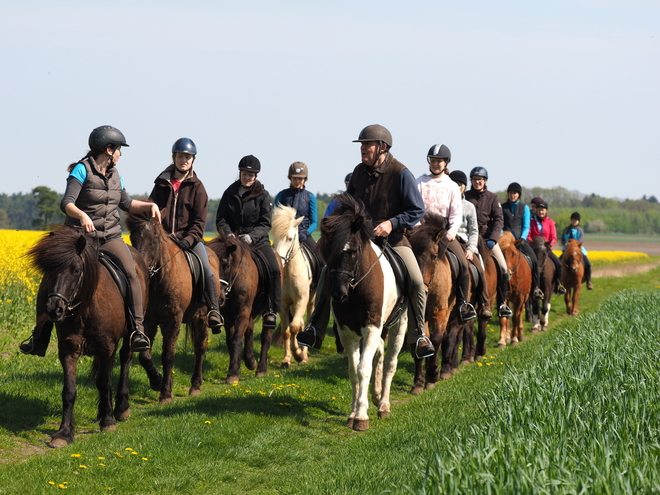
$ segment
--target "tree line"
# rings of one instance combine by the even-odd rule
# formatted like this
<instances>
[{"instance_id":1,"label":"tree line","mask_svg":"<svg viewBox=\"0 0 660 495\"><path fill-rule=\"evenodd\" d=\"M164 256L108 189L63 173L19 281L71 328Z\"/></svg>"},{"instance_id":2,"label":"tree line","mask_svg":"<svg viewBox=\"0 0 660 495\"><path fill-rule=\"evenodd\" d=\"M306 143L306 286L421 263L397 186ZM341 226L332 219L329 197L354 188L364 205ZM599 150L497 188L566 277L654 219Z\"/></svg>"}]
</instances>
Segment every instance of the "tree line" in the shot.
<instances>
[{"instance_id":1,"label":"tree line","mask_svg":"<svg viewBox=\"0 0 660 495\"><path fill-rule=\"evenodd\" d=\"M660 235L660 204L655 196L621 200L602 197L595 194L590 195L558 187L548 189L544 188L523 188L523 201L527 203L535 196L541 196L549 205L549 215L557 224L559 230L570 224L570 215L574 210L581 213L581 224L586 233L617 233L633 235ZM35 230L48 229L54 224L58 224L64 222L64 215L59 208L62 195L45 186L37 186L30 193L0 194L0 229ZM206 232L211 233L216 232L215 219L219 199L209 200ZM332 194L316 193L319 217L322 217L328 204L332 199ZM506 201L506 191L496 192L502 202Z\"/></svg>"}]
</instances>

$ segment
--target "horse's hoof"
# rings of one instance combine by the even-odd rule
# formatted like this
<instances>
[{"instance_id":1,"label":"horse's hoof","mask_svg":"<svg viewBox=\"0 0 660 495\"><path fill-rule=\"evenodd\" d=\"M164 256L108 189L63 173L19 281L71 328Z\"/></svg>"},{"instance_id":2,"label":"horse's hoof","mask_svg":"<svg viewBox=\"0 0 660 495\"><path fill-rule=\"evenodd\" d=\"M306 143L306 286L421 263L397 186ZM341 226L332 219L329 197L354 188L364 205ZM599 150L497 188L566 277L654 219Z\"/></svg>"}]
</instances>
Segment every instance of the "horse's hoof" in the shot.
<instances>
[{"instance_id":1,"label":"horse's hoof","mask_svg":"<svg viewBox=\"0 0 660 495\"><path fill-rule=\"evenodd\" d=\"M159 400L159 404L162 405L167 405L172 403L172 398L170 397L166 398L162 398Z\"/></svg>"},{"instance_id":2,"label":"horse's hoof","mask_svg":"<svg viewBox=\"0 0 660 495\"><path fill-rule=\"evenodd\" d=\"M391 416L391 412L389 411L379 411L378 414L379 419L383 419L387 418Z\"/></svg>"},{"instance_id":3,"label":"horse's hoof","mask_svg":"<svg viewBox=\"0 0 660 495\"><path fill-rule=\"evenodd\" d=\"M548 329L548 325L546 324L541 327L541 331L547 331Z\"/></svg>"},{"instance_id":4,"label":"horse's hoof","mask_svg":"<svg viewBox=\"0 0 660 495\"><path fill-rule=\"evenodd\" d=\"M256 377L261 377L266 376L267 372L263 371L257 371L255 374Z\"/></svg>"},{"instance_id":5,"label":"horse's hoof","mask_svg":"<svg viewBox=\"0 0 660 495\"><path fill-rule=\"evenodd\" d=\"M159 391L161 390L162 380L162 376L159 374L158 376L152 379L150 379L150 388L155 391Z\"/></svg>"},{"instance_id":6,"label":"horse's hoof","mask_svg":"<svg viewBox=\"0 0 660 495\"><path fill-rule=\"evenodd\" d=\"M538 327L532 327L529 333L536 334L540 333L540 328Z\"/></svg>"},{"instance_id":7,"label":"horse's hoof","mask_svg":"<svg viewBox=\"0 0 660 495\"><path fill-rule=\"evenodd\" d=\"M369 420L367 419L365 420L355 419L354 418L352 427L354 431L367 431L369 428Z\"/></svg>"},{"instance_id":8,"label":"horse's hoof","mask_svg":"<svg viewBox=\"0 0 660 495\"><path fill-rule=\"evenodd\" d=\"M257 367L257 361L253 359L253 360L246 362L245 364L247 368L247 369L251 371L256 369Z\"/></svg>"},{"instance_id":9,"label":"horse's hoof","mask_svg":"<svg viewBox=\"0 0 660 495\"><path fill-rule=\"evenodd\" d=\"M197 396L201 394L201 389L199 388L191 388L189 391L189 396Z\"/></svg>"},{"instance_id":10,"label":"horse's hoof","mask_svg":"<svg viewBox=\"0 0 660 495\"><path fill-rule=\"evenodd\" d=\"M352 429L353 427L354 419L352 418L348 418L346 425L347 427Z\"/></svg>"},{"instance_id":11,"label":"horse's hoof","mask_svg":"<svg viewBox=\"0 0 660 495\"><path fill-rule=\"evenodd\" d=\"M466 365L471 363L473 361L469 359L463 359L460 363L459 365Z\"/></svg>"},{"instance_id":12,"label":"horse's hoof","mask_svg":"<svg viewBox=\"0 0 660 495\"><path fill-rule=\"evenodd\" d=\"M447 379L451 378L452 374L451 372L444 372L440 374L440 378L443 380L447 380Z\"/></svg>"},{"instance_id":13,"label":"horse's hoof","mask_svg":"<svg viewBox=\"0 0 660 495\"><path fill-rule=\"evenodd\" d=\"M415 385L411 388L410 393L411 394L416 395L420 395L422 394L424 390L422 386L420 385Z\"/></svg>"},{"instance_id":14,"label":"horse's hoof","mask_svg":"<svg viewBox=\"0 0 660 495\"><path fill-rule=\"evenodd\" d=\"M102 426L100 427L100 431L103 432L113 432L117 430L116 424L108 424L110 425Z\"/></svg>"},{"instance_id":15,"label":"horse's hoof","mask_svg":"<svg viewBox=\"0 0 660 495\"><path fill-rule=\"evenodd\" d=\"M52 448L60 448L64 447L68 445L68 443L65 439L61 438L53 438L48 444L48 446Z\"/></svg>"},{"instance_id":16,"label":"horse's hoof","mask_svg":"<svg viewBox=\"0 0 660 495\"><path fill-rule=\"evenodd\" d=\"M114 416L117 421L124 421L130 418L130 409L125 410L127 411L119 412L115 412Z\"/></svg>"},{"instance_id":17,"label":"horse's hoof","mask_svg":"<svg viewBox=\"0 0 660 495\"><path fill-rule=\"evenodd\" d=\"M239 377L237 376L228 376L226 379L226 383L230 385L232 385L239 382Z\"/></svg>"},{"instance_id":18,"label":"horse's hoof","mask_svg":"<svg viewBox=\"0 0 660 495\"><path fill-rule=\"evenodd\" d=\"M502 343L499 343L495 346L500 349L507 347L506 346L506 344Z\"/></svg>"},{"instance_id":19,"label":"horse's hoof","mask_svg":"<svg viewBox=\"0 0 660 495\"><path fill-rule=\"evenodd\" d=\"M435 388L437 384L436 382L426 382L425 386L423 387L427 390L430 390Z\"/></svg>"},{"instance_id":20,"label":"horse's hoof","mask_svg":"<svg viewBox=\"0 0 660 495\"><path fill-rule=\"evenodd\" d=\"M450 371L450 374L453 375L459 372L459 368L457 366L456 368L452 368Z\"/></svg>"},{"instance_id":21,"label":"horse's hoof","mask_svg":"<svg viewBox=\"0 0 660 495\"><path fill-rule=\"evenodd\" d=\"M282 362L280 368L283 369L289 369L290 367L290 363L286 362Z\"/></svg>"}]
</instances>

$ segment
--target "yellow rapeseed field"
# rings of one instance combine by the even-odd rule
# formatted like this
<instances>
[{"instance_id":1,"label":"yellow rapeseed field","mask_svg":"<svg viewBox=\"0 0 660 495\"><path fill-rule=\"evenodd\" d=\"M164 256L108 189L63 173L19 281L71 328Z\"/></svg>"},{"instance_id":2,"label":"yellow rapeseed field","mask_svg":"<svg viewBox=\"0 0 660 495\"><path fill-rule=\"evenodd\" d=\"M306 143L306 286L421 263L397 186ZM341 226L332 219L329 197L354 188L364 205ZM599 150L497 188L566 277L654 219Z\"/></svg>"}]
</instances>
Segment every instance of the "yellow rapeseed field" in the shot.
<instances>
[{"instance_id":1,"label":"yellow rapeseed field","mask_svg":"<svg viewBox=\"0 0 660 495\"><path fill-rule=\"evenodd\" d=\"M595 266L601 266L635 262L640 263L648 262L650 260L650 256L646 253L623 251L589 251L588 254L589 261ZM554 250L554 253L559 257L563 252L559 250Z\"/></svg>"}]
</instances>

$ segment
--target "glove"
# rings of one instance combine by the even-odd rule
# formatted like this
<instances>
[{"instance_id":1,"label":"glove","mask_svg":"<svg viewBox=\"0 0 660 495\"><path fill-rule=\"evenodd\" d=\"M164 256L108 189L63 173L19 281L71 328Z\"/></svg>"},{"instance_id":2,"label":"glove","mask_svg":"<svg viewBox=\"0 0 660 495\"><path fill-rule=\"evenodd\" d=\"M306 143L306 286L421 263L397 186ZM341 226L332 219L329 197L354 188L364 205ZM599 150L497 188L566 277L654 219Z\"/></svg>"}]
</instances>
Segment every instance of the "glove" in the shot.
<instances>
[{"instance_id":1,"label":"glove","mask_svg":"<svg viewBox=\"0 0 660 495\"><path fill-rule=\"evenodd\" d=\"M252 242L252 240L249 234L240 234L238 237L246 243L249 244L253 243Z\"/></svg>"},{"instance_id":2,"label":"glove","mask_svg":"<svg viewBox=\"0 0 660 495\"><path fill-rule=\"evenodd\" d=\"M306 231L304 232L299 233L299 241L302 242L303 242L309 237L309 233Z\"/></svg>"},{"instance_id":3,"label":"glove","mask_svg":"<svg viewBox=\"0 0 660 495\"><path fill-rule=\"evenodd\" d=\"M486 239L486 244L489 249L493 249L493 248L496 243L494 240L490 239L488 239L487 241Z\"/></svg>"},{"instance_id":4,"label":"glove","mask_svg":"<svg viewBox=\"0 0 660 495\"><path fill-rule=\"evenodd\" d=\"M191 245L190 244L187 240L183 239L179 239L176 235L172 234L170 237L182 250L186 250L190 249Z\"/></svg>"}]
</instances>

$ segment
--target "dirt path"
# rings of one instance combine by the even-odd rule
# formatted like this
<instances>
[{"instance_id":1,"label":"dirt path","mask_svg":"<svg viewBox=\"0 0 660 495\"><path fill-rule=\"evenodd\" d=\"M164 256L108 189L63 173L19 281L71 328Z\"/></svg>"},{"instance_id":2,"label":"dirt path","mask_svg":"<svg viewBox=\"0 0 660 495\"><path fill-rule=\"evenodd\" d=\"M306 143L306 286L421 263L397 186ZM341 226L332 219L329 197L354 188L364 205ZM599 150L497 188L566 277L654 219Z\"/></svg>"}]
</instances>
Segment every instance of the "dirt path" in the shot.
<instances>
[{"instance_id":1,"label":"dirt path","mask_svg":"<svg viewBox=\"0 0 660 495\"><path fill-rule=\"evenodd\" d=\"M584 245L589 252L596 251L625 251L646 253L651 256L660 256L660 242L648 242L616 240L608 241L590 241L587 239ZM620 265L593 268L592 275L595 278L608 277L617 277L642 273L645 273L658 266L658 263L632 263Z\"/></svg>"},{"instance_id":2,"label":"dirt path","mask_svg":"<svg viewBox=\"0 0 660 495\"><path fill-rule=\"evenodd\" d=\"M628 264L592 268L592 278L611 277L618 277L643 273L645 273L659 266L659 263L636 264L632 263Z\"/></svg>"}]
</instances>

